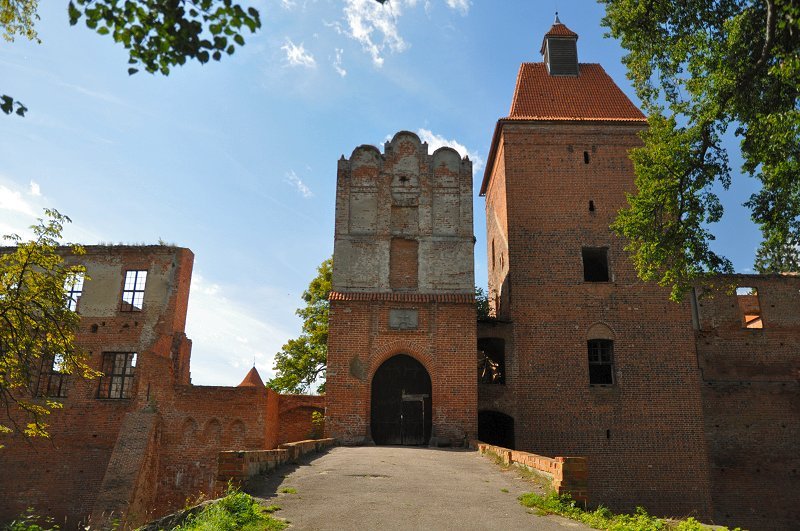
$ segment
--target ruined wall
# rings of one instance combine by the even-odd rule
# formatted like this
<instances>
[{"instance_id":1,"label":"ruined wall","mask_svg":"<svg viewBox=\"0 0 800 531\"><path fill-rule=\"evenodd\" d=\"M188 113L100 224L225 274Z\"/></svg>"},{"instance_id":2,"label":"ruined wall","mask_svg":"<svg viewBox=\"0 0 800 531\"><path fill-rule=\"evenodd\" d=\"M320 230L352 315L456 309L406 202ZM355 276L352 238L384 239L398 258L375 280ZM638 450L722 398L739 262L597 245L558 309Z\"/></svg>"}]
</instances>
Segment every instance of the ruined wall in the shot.
<instances>
[{"instance_id":1,"label":"ruined wall","mask_svg":"<svg viewBox=\"0 0 800 531\"><path fill-rule=\"evenodd\" d=\"M507 318L509 309L506 303L510 300L509 258L508 243L508 218L506 196L506 186L504 144L501 136L495 163L486 193L485 213L486 217L488 270L488 295L491 314L500 319Z\"/></svg>"},{"instance_id":2,"label":"ruined wall","mask_svg":"<svg viewBox=\"0 0 800 531\"><path fill-rule=\"evenodd\" d=\"M70 528L91 515L94 525L125 515L127 525L183 507L188 499L214 494L218 452L225 450L264 450L278 446L278 394L263 387L202 387L190 385L189 368L191 345L184 332L193 258L190 250L164 246L120 247L89 247L84 256L66 256L68 262L85 264L87 278L76 308L82 319L75 342L90 354L90 363L96 370L103 370L103 353L136 353L136 362L123 382L127 392L108 398L119 390L108 380L66 379L66 396L57 398L65 406L49 418L51 440L26 441L17 436L2 438L6 448L0 452L0 522L12 519L30 506L41 514L52 516ZM148 272L138 311L130 311L130 299L124 302L125 272L136 270Z\"/></svg>"},{"instance_id":3,"label":"ruined wall","mask_svg":"<svg viewBox=\"0 0 800 531\"><path fill-rule=\"evenodd\" d=\"M667 291L639 281L623 250L624 243L607 228L625 201L624 193L633 189L633 173L628 151L639 144L640 125L539 121L504 124L501 139L506 189L487 194L487 212L502 211L502 202L495 205L497 198L505 197L508 220L508 275L498 271L499 263L489 264L492 289L505 276L502 305L508 305L508 317L513 323L513 340L517 374L512 382L516 411L515 419L516 449L547 455L588 456L591 500L619 509L631 509L638 503L657 513L674 515L691 514L707 517L711 512L700 386L689 305L669 302ZM613 340L613 385L590 385L587 342L591 339ZM582 247L606 249L611 276L606 282L584 282ZM499 232L490 218L486 223L491 236Z\"/></svg>"},{"instance_id":4,"label":"ruined wall","mask_svg":"<svg viewBox=\"0 0 800 531\"><path fill-rule=\"evenodd\" d=\"M385 154L371 146L356 147L349 160L342 158L338 166L333 283L329 328L327 383L326 433L348 443L370 441L370 418L371 381L380 364L398 354L407 354L421 363L431 377L432 391L433 439L459 443L476 431L474 267L472 217L472 164L447 147L428 155L428 146L413 133L401 132L385 145Z\"/></svg>"},{"instance_id":5,"label":"ruined wall","mask_svg":"<svg viewBox=\"0 0 800 531\"><path fill-rule=\"evenodd\" d=\"M146 405L147 385L135 376L150 358L167 360L166 374L170 374L177 356L173 356L173 347L187 351L183 329L193 257L188 249L157 246L138 247L88 246L83 257L66 256L67 261L86 265L87 277L78 305L81 321L76 342L90 354L90 365L101 371L104 352L135 352L139 355L132 382L131 398L119 399L97 398L100 382L66 378L66 397L58 398L64 405L64 409L55 412L48 421L51 439L26 441L17 436L3 437L6 448L0 452L0 515L0 521L8 520L31 506L60 520L67 518L70 526L90 514L94 506L125 415ZM120 312L125 270L147 269L148 276L142 309L136 312Z\"/></svg>"},{"instance_id":6,"label":"ruined wall","mask_svg":"<svg viewBox=\"0 0 800 531\"><path fill-rule=\"evenodd\" d=\"M800 397L800 277L787 275L734 275L719 279L730 286L756 288L758 305L763 321L763 328L745 328L739 299L744 297L745 309L753 311L754 296L738 296L725 290L699 292L696 301L697 344L698 360L703 377L702 388L703 410L709 457L715 522L752 529L795 529L800 519Z\"/></svg>"},{"instance_id":7,"label":"ruined wall","mask_svg":"<svg viewBox=\"0 0 800 531\"><path fill-rule=\"evenodd\" d=\"M264 387L176 386L169 394L159 400L158 407L162 417L162 431L156 502L154 509L155 514L164 514L175 508L185 506L187 499L195 499L202 494L213 495L216 483L217 458L220 451L239 450L259 450L275 448L277 444L278 422L278 394Z\"/></svg>"}]
</instances>

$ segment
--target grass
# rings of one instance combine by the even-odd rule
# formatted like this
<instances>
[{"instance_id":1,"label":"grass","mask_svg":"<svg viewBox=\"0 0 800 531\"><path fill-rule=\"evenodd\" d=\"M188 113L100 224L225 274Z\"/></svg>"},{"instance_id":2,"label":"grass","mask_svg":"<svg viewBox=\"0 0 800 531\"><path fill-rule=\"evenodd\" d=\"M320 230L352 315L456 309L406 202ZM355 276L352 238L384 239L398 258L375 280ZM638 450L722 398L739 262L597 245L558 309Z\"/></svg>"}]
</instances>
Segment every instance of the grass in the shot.
<instances>
[{"instance_id":1,"label":"grass","mask_svg":"<svg viewBox=\"0 0 800 531\"><path fill-rule=\"evenodd\" d=\"M289 494L297 494L297 490L295 488L289 487L284 487L279 490L280 493Z\"/></svg>"},{"instance_id":2,"label":"grass","mask_svg":"<svg viewBox=\"0 0 800 531\"><path fill-rule=\"evenodd\" d=\"M509 490L506 488L501 488L500 491L504 493L509 493Z\"/></svg>"},{"instance_id":3,"label":"grass","mask_svg":"<svg viewBox=\"0 0 800 531\"><path fill-rule=\"evenodd\" d=\"M215 503L206 507L187 521L184 525L174 528L175 530L188 531L277 531L288 528L288 522L272 517L269 513L281 508L277 506L263 507L252 497L237 490L230 490L226 496Z\"/></svg>"},{"instance_id":4,"label":"grass","mask_svg":"<svg viewBox=\"0 0 800 531\"><path fill-rule=\"evenodd\" d=\"M633 514L615 514L605 507L601 506L592 511L581 509L569 495L558 495L554 493L543 496L533 493L520 495L519 500L522 505L531 508L535 508L538 514L557 514L583 523L593 528L611 531L659 531L663 530L680 531L700 531L713 529L702 524L693 518L677 521L663 519L650 515L643 507L638 507ZM714 528L720 531L727 531L729 528ZM741 531L739 527L733 531Z\"/></svg>"}]
</instances>

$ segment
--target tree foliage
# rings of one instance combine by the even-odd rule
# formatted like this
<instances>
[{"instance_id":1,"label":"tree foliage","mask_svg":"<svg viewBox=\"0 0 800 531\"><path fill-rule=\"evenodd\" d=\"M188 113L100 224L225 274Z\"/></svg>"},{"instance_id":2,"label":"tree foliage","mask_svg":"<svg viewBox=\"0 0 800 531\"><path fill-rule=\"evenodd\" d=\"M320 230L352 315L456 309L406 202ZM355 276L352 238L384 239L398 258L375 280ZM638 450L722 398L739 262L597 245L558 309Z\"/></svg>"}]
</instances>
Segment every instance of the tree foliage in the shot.
<instances>
[{"instance_id":1,"label":"tree foliage","mask_svg":"<svg viewBox=\"0 0 800 531\"><path fill-rule=\"evenodd\" d=\"M732 262L709 248L714 237L708 225L720 220L724 210L713 188L718 185L727 188L731 182L731 171L721 137L731 128L741 140L742 171L760 180L763 188L746 202L763 235L757 266L761 271L800 270L797 243L800 239L800 63L800 2L793 0L599 0L607 6L603 23L628 52L623 60L649 118L649 130L643 134L644 146L632 152L638 192L629 197L629 207L621 211L612 227L629 241L627 248L641 278L672 287L672 299L678 299L693 282L711 274L732 272Z\"/></svg>"},{"instance_id":2,"label":"tree foliage","mask_svg":"<svg viewBox=\"0 0 800 531\"><path fill-rule=\"evenodd\" d=\"M195 59L204 64L211 59L219 61L224 54L232 55L237 47L245 45L244 32L245 28L254 33L261 25L259 12L253 7L245 9L229 0L73 0L68 3L69 22L74 26L83 16L87 27L102 35L109 35L129 51L129 74L135 74L141 64L147 72L168 75L172 66L185 64L188 59Z\"/></svg>"},{"instance_id":3,"label":"tree foliage","mask_svg":"<svg viewBox=\"0 0 800 531\"><path fill-rule=\"evenodd\" d=\"M98 374L87 365L87 355L74 344L80 316L68 309L64 286L75 281L85 271L82 266L65 264L58 250L63 225L71 220L54 210L46 210L47 219L32 227L35 237L27 242L15 234L3 236L7 241L14 242L14 250L0 254L0 404L4 409L0 426L0 433L19 432L27 436L47 436L46 416L54 409L61 407L60 402L47 398L47 390L39 387L41 371L54 368L60 373L92 377ZM72 254L83 254L83 249L79 246L72 246Z\"/></svg>"},{"instance_id":4,"label":"tree foliage","mask_svg":"<svg viewBox=\"0 0 800 531\"><path fill-rule=\"evenodd\" d=\"M237 48L245 44L245 29L252 33L261 27L260 13L253 7L244 8L230 0L71 0L68 4L69 23L74 26L83 18L87 27L102 35L107 35L129 51L128 74L133 75L143 68L150 73L169 74L171 67L185 64L187 60L196 60L203 64L211 60L219 61L223 56L233 54ZM15 36L22 35L31 40L39 41L34 27L37 16L38 0L0 0L0 31L6 40L13 41ZM23 117L28 108L10 95L0 95L0 109L6 114L14 113Z\"/></svg>"},{"instance_id":5,"label":"tree foliage","mask_svg":"<svg viewBox=\"0 0 800 531\"><path fill-rule=\"evenodd\" d=\"M327 362L327 350L329 303L328 299L331 289L333 259L327 259L317 269L318 274L311 282L302 297L306 305L295 312L303 319L302 332L298 338L289 340L276 355L274 368L277 372L277 376L267 381L267 386L280 393L304 393L310 391L316 382L323 381L316 388L317 393L324 393L324 380Z\"/></svg>"}]
</instances>

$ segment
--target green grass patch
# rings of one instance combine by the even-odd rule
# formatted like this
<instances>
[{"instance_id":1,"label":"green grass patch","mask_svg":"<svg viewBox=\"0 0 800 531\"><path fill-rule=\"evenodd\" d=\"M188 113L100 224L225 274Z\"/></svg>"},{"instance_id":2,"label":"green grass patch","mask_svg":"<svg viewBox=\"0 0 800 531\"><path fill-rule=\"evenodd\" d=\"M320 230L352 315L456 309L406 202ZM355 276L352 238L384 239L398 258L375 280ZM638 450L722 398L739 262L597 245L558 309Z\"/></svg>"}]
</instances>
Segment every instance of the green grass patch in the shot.
<instances>
[{"instance_id":1,"label":"green grass patch","mask_svg":"<svg viewBox=\"0 0 800 531\"><path fill-rule=\"evenodd\" d=\"M297 492L298 491L294 488L290 487L284 487L279 490L280 493L289 494L296 494Z\"/></svg>"},{"instance_id":2,"label":"green grass patch","mask_svg":"<svg viewBox=\"0 0 800 531\"><path fill-rule=\"evenodd\" d=\"M506 488L501 488L500 491L504 493L509 493L509 490Z\"/></svg>"},{"instance_id":3,"label":"green grass patch","mask_svg":"<svg viewBox=\"0 0 800 531\"><path fill-rule=\"evenodd\" d=\"M288 527L288 523L268 515L269 508L265 508L250 496L237 490L231 490L226 496L215 503L208 506L192 517L184 524L173 529L184 531L279 531Z\"/></svg>"},{"instance_id":4,"label":"green grass patch","mask_svg":"<svg viewBox=\"0 0 800 531\"><path fill-rule=\"evenodd\" d=\"M33 508L28 508L24 513L11 522L0 528L4 531L51 531L60 530L59 526L55 524L53 519L48 517L43 517L35 513Z\"/></svg>"},{"instance_id":5,"label":"green grass patch","mask_svg":"<svg viewBox=\"0 0 800 531\"><path fill-rule=\"evenodd\" d=\"M268 506L263 509L267 513L273 513L277 511L281 510L281 507L273 504Z\"/></svg>"},{"instance_id":6,"label":"green grass patch","mask_svg":"<svg viewBox=\"0 0 800 531\"><path fill-rule=\"evenodd\" d=\"M519 500L521 504L527 507L536 509L538 515L557 514L583 523L593 528L611 531L660 531L664 530L681 531L701 531L713 529L702 524L693 518L678 521L662 519L651 515L642 507L638 507L633 514L615 514L605 507L601 506L592 511L582 509L569 495L558 495L554 493L543 496L533 493L520 495ZM727 531L729 528L714 528L720 531ZM732 531L741 531L739 527Z\"/></svg>"}]
</instances>

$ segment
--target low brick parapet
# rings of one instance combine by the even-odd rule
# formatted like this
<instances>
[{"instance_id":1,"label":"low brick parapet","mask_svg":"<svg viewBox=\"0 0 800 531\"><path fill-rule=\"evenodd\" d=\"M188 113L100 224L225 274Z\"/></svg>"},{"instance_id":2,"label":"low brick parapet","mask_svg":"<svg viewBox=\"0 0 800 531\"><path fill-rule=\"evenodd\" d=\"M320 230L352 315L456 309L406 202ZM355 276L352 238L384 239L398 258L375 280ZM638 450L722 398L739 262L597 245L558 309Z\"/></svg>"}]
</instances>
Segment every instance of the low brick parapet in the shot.
<instances>
[{"instance_id":1,"label":"low brick parapet","mask_svg":"<svg viewBox=\"0 0 800 531\"><path fill-rule=\"evenodd\" d=\"M255 476L266 473L285 463L294 462L302 456L314 452L320 452L334 445L337 441L332 438L300 441L283 444L277 449L269 450L241 451L224 451L219 453L216 480L217 478L217 491L224 490L228 483L240 485Z\"/></svg>"},{"instance_id":2,"label":"low brick parapet","mask_svg":"<svg viewBox=\"0 0 800 531\"><path fill-rule=\"evenodd\" d=\"M470 445L482 454L491 453L499 456L505 465L517 464L542 473L550 477L553 490L558 494L568 494L576 501L587 504L589 500L588 489L588 457L557 457L553 458L492 445L473 440Z\"/></svg>"}]
</instances>

